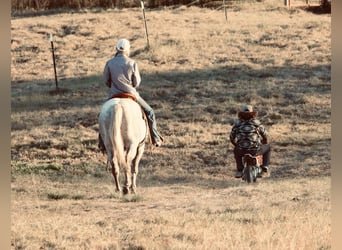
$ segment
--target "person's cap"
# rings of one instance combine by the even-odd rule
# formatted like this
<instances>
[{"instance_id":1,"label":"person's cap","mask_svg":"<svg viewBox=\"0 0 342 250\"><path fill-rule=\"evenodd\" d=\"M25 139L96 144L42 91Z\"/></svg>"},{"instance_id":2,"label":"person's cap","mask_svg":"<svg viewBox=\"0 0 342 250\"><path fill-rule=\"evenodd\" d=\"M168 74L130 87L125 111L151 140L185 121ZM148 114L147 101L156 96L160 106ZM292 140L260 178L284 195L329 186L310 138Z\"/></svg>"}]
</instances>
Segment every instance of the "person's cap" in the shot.
<instances>
[{"instance_id":1,"label":"person's cap","mask_svg":"<svg viewBox=\"0 0 342 250\"><path fill-rule=\"evenodd\" d=\"M240 111L245 112L253 112L253 107L250 105L243 105L242 108L242 110Z\"/></svg>"},{"instance_id":2,"label":"person's cap","mask_svg":"<svg viewBox=\"0 0 342 250\"><path fill-rule=\"evenodd\" d=\"M129 51L130 49L130 44L128 40L126 39L120 39L117 44L116 49L119 51Z\"/></svg>"}]
</instances>

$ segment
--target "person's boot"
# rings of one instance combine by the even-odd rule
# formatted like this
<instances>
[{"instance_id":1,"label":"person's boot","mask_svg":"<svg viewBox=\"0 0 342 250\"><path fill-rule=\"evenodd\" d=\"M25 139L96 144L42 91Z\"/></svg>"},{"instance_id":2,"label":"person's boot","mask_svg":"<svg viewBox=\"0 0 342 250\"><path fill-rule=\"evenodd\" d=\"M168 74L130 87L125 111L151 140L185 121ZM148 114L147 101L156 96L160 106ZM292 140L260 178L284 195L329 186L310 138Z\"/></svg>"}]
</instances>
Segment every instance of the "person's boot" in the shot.
<instances>
[{"instance_id":1,"label":"person's boot","mask_svg":"<svg viewBox=\"0 0 342 250\"><path fill-rule=\"evenodd\" d=\"M156 128L157 127L153 127L152 121L149 121L148 126L149 124L150 136L151 134L152 143L154 146L159 147L161 146L164 140L164 139L159 133Z\"/></svg>"},{"instance_id":2,"label":"person's boot","mask_svg":"<svg viewBox=\"0 0 342 250\"><path fill-rule=\"evenodd\" d=\"M157 147L160 147L162 144L164 140L163 137L159 135L159 137L156 141L156 139L152 140L154 141L153 145Z\"/></svg>"},{"instance_id":3,"label":"person's boot","mask_svg":"<svg viewBox=\"0 0 342 250\"><path fill-rule=\"evenodd\" d=\"M265 177L269 177L270 175L270 173L269 166L261 166L262 172L262 176Z\"/></svg>"},{"instance_id":4,"label":"person's boot","mask_svg":"<svg viewBox=\"0 0 342 250\"><path fill-rule=\"evenodd\" d=\"M242 171L237 170L235 176L235 178L241 178L243 175Z\"/></svg>"}]
</instances>

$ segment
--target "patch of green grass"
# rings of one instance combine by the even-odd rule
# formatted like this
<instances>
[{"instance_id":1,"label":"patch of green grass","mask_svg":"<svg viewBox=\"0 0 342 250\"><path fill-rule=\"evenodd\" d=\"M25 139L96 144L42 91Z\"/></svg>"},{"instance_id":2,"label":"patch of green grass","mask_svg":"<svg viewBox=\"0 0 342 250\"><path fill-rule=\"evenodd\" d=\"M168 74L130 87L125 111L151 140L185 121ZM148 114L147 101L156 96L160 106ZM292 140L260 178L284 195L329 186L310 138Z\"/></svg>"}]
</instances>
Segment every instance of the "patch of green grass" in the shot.
<instances>
[{"instance_id":1,"label":"patch of green grass","mask_svg":"<svg viewBox=\"0 0 342 250\"><path fill-rule=\"evenodd\" d=\"M74 200L81 200L85 198L86 197L82 194L74 194L76 195L71 195L70 198Z\"/></svg>"},{"instance_id":2,"label":"patch of green grass","mask_svg":"<svg viewBox=\"0 0 342 250\"><path fill-rule=\"evenodd\" d=\"M56 200L67 199L70 197L68 194L64 193L53 192L49 192L46 194L48 199L52 200Z\"/></svg>"},{"instance_id":3,"label":"patch of green grass","mask_svg":"<svg viewBox=\"0 0 342 250\"><path fill-rule=\"evenodd\" d=\"M49 170L55 171L59 171L63 169L63 168L64 167L59 164L51 163L53 164L49 164L47 165L42 167L42 170L45 171L51 171Z\"/></svg>"},{"instance_id":4,"label":"patch of green grass","mask_svg":"<svg viewBox=\"0 0 342 250\"><path fill-rule=\"evenodd\" d=\"M54 174L58 172L64 171L64 170L63 166L59 163L40 164L36 165L29 165L30 163L29 164L21 162L15 162L17 163L13 166L12 167L12 172L16 174Z\"/></svg>"},{"instance_id":5,"label":"patch of green grass","mask_svg":"<svg viewBox=\"0 0 342 250\"><path fill-rule=\"evenodd\" d=\"M19 188L13 188L11 189L17 193L27 193L28 192L25 188L21 187L17 187Z\"/></svg>"}]
</instances>

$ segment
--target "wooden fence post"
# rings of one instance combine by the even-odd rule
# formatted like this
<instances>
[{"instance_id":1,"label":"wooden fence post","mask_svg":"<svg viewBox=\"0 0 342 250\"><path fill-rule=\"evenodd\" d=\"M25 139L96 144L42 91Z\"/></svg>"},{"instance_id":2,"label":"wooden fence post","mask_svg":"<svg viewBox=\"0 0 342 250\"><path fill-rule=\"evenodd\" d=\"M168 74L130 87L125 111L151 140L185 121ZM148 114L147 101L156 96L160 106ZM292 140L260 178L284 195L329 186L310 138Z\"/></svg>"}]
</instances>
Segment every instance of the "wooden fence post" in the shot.
<instances>
[{"instance_id":1,"label":"wooden fence post","mask_svg":"<svg viewBox=\"0 0 342 250\"><path fill-rule=\"evenodd\" d=\"M227 20L227 7L226 9L227 5L226 7L226 2L227 1L223 0L223 4L225 16L226 22Z\"/></svg>"},{"instance_id":2,"label":"wooden fence post","mask_svg":"<svg viewBox=\"0 0 342 250\"><path fill-rule=\"evenodd\" d=\"M141 1L141 6L143 14L143 18L144 22L145 32L147 43L147 49L151 48L150 47L148 33L147 28L147 24L146 20L145 13L144 1L142 0Z\"/></svg>"}]
</instances>

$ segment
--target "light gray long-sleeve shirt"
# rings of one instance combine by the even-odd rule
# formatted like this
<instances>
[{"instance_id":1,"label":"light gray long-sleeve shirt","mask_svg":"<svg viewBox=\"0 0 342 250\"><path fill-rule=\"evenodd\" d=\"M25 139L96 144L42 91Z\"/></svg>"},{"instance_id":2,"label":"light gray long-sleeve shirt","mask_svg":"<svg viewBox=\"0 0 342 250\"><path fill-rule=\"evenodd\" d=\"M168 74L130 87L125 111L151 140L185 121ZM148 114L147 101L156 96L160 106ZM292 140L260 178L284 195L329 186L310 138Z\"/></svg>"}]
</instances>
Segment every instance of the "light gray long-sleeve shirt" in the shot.
<instances>
[{"instance_id":1,"label":"light gray long-sleeve shirt","mask_svg":"<svg viewBox=\"0 0 342 250\"><path fill-rule=\"evenodd\" d=\"M137 64L134 60L123 54L118 54L113 58L108 61L105 66L103 75L104 77L104 82L106 86L110 88L109 93L109 98L117 94L124 93L128 93L132 94L138 98L139 94L136 89L141 83L141 78L139 70Z\"/></svg>"}]
</instances>

